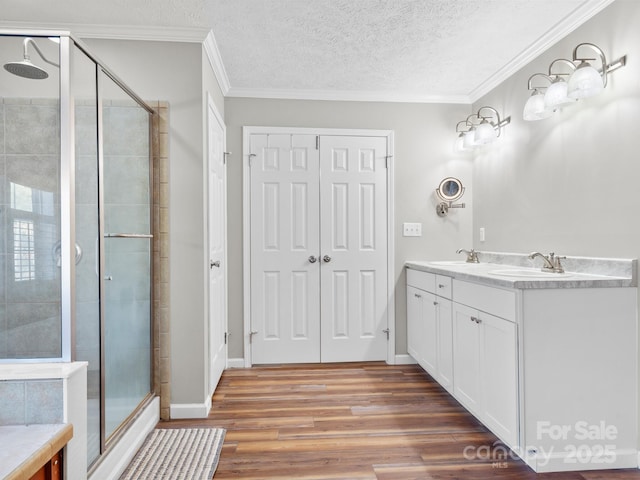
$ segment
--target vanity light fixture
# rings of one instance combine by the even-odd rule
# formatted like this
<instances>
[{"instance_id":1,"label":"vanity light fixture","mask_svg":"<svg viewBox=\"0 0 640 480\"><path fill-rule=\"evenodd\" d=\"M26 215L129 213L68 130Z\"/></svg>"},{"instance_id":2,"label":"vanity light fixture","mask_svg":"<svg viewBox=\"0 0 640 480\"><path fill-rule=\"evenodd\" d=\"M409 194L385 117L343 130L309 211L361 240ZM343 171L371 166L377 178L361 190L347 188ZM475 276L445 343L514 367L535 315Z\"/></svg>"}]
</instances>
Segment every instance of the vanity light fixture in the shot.
<instances>
[{"instance_id":1,"label":"vanity light fixture","mask_svg":"<svg viewBox=\"0 0 640 480\"><path fill-rule=\"evenodd\" d=\"M550 77L545 74L540 73L536 73L529 78L528 83L528 89L533 91L532 95L530 96L525 105L523 113L523 119L527 121L534 121L547 118L553 114L553 110L548 110L545 105L545 92L548 86L540 87L532 87L532 82L536 76L545 78L548 82L552 81Z\"/></svg>"},{"instance_id":2,"label":"vanity light fixture","mask_svg":"<svg viewBox=\"0 0 640 480\"><path fill-rule=\"evenodd\" d=\"M567 97L568 84L564 77L572 75L570 73L554 72L554 66L558 63L569 66L572 74L576 68L572 62L566 59L556 59L549 65L549 78L551 79L551 83L547 89L544 98L545 109L553 111L559 108L573 104L577 100Z\"/></svg>"},{"instance_id":3,"label":"vanity light fixture","mask_svg":"<svg viewBox=\"0 0 640 480\"><path fill-rule=\"evenodd\" d=\"M500 136L502 127L510 123L511 118L509 117L502 119L497 110L489 106L483 106L475 113L470 115L464 120L459 122L456 126L456 131L458 135L456 142L456 150L461 151L488 144L493 142Z\"/></svg>"},{"instance_id":4,"label":"vanity light fixture","mask_svg":"<svg viewBox=\"0 0 640 480\"><path fill-rule=\"evenodd\" d=\"M523 119L527 121L535 121L550 117L556 111L564 106L574 104L577 100L596 95L605 89L607 82L607 75L626 64L626 55L608 64L603 51L595 45L590 43L580 43L573 51L572 60L562 59L556 59L549 66L548 74L536 73L529 77L528 84L528 90L534 90L526 103L523 112ZM590 64L597 59L579 56L579 50L584 51L587 47L595 52L601 64L599 70ZM535 77L545 78L549 85L533 87L532 83ZM558 65L565 65L571 72L560 72ZM566 81L564 77L569 77Z\"/></svg>"},{"instance_id":5,"label":"vanity light fixture","mask_svg":"<svg viewBox=\"0 0 640 480\"><path fill-rule=\"evenodd\" d=\"M573 62L580 62L568 82L568 96L575 99L586 98L599 94L607 86L607 75L612 72L626 65L626 55L623 56L608 64L604 53L600 48L593 44L589 43L581 43L574 48L573 55ZM578 56L578 51L581 47L590 49L596 52L601 63L599 71L588 62L596 60L591 58L583 58Z\"/></svg>"}]
</instances>

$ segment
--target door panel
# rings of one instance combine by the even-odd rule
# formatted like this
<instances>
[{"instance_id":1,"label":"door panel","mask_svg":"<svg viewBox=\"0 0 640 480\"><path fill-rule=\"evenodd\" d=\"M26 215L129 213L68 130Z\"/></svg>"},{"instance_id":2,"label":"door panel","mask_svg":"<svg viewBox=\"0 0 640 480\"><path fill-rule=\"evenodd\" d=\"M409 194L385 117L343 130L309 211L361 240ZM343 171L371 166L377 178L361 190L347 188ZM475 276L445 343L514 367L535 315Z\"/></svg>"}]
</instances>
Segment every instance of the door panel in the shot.
<instances>
[{"instance_id":1,"label":"door panel","mask_svg":"<svg viewBox=\"0 0 640 480\"><path fill-rule=\"evenodd\" d=\"M208 229L209 247L209 383L209 391L213 392L226 366L227 354L225 334L227 329L226 288L226 191L226 169L224 159L224 145L225 131L224 126L218 119L213 105L209 99L207 124L208 132L208 173L209 203L208 207L209 221Z\"/></svg>"},{"instance_id":2,"label":"door panel","mask_svg":"<svg viewBox=\"0 0 640 480\"><path fill-rule=\"evenodd\" d=\"M474 414L479 414L480 396L480 371L479 328L478 323L473 320L477 315L477 311L460 304L453 303L453 334L454 364L454 395L460 402Z\"/></svg>"},{"instance_id":3,"label":"door panel","mask_svg":"<svg viewBox=\"0 0 640 480\"><path fill-rule=\"evenodd\" d=\"M319 226L317 221L319 209L318 165L319 159L315 135L251 135L251 152L255 155L251 160L251 286L252 336L252 363L320 362L320 306L319 261L310 262L309 257L317 258L319 253Z\"/></svg>"},{"instance_id":4,"label":"door panel","mask_svg":"<svg viewBox=\"0 0 640 480\"><path fill-rule=\"evenodd\" d=\"M387 337L383 330L387 328L386 307L387 296L386 275L387 254L386 165L387 146L385 137L320 136L320 143L320 216L321 254L322 258L321 277L322 338L321 357L323 362L386 360Z\"/></svg>"}]
</instances>

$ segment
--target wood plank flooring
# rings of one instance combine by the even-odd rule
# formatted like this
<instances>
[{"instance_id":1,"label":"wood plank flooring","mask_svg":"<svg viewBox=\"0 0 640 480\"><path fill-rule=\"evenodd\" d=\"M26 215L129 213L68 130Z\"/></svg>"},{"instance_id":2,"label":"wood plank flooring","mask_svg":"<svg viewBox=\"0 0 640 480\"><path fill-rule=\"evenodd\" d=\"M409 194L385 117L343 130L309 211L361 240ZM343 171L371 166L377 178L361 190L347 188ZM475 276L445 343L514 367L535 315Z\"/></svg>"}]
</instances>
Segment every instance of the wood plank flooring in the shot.
<instances>
[{"instance_id":1,"label":"wood plank flooring","mask_svg":"<svg viewBox=\"0 0 640 480\"><path fill-rule=\"evenodd\" d=\"M640 470L616 470L573 473L536 474L518 459L501 457L505 451L499 441L417 365L389 366L383 363L350 363L270 366L228 370L223 375L213 399L213 406L208 418L200 420L174 420L159 423L158 428L172 428L206 426L225 427L227 432L215 479L273 480L278 479L314 480L337 479L395 480L486 479L515 480L617 480L640 479Z\"/></svg>"}]
</instances>

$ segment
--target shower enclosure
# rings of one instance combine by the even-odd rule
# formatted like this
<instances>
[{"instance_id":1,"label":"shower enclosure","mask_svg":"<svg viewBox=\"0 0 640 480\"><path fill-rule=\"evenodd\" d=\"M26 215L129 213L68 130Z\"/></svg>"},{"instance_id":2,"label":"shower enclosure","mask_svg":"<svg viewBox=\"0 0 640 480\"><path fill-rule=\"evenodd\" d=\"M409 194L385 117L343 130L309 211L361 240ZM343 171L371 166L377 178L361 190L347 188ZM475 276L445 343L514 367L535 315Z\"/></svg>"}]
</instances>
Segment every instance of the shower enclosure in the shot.
<instances>
[{"instance_id":1,"label":"shower enclosure","mask_svg":"<svg viewBox=\"0 0 640 480\"><path fill-rule=\"evenodd\" d=\"M0 362L66 362L80 360L88 362L87 394L88 402L88 465L95 463L153 394L152 357L152 174L150 128L153 111L69 33L0 31L0 129Z\"/></svg>"}]
</instances>

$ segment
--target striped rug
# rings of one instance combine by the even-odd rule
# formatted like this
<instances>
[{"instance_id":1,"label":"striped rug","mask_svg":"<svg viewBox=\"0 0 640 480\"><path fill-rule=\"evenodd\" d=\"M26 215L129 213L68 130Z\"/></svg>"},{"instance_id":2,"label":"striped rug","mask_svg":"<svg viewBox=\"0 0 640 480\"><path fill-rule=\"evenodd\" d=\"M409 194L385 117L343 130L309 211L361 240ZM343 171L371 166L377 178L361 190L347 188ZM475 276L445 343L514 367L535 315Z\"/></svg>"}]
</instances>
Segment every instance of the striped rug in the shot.
<instances>
[{"instance_id":1,"label":"striped rug","mask_svg":"<svg viewBox=\"0 0 640 480\"><path fill-rule=\"evenodd\" d=\"M212 478L218 463L221 448L223 444L225 433L225 429L207 428L183 429L157 429L150 433L140 449L119 480L157 480L161 479L208 480Z\"/></svg>"}]
</instances>

